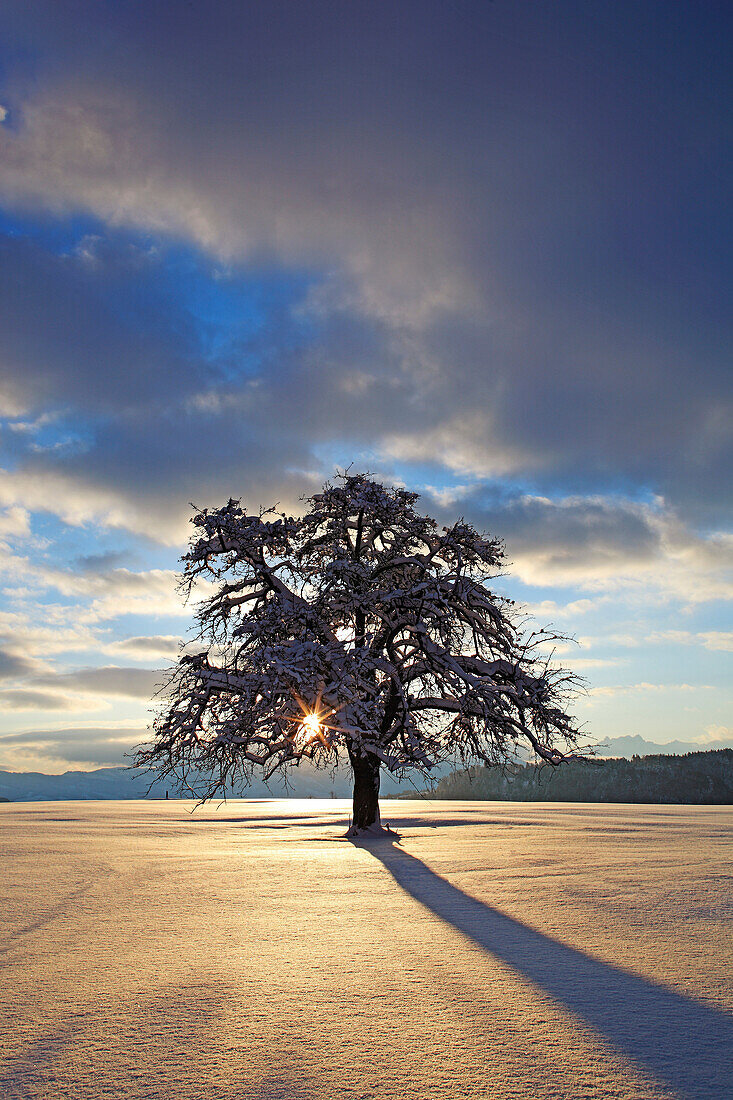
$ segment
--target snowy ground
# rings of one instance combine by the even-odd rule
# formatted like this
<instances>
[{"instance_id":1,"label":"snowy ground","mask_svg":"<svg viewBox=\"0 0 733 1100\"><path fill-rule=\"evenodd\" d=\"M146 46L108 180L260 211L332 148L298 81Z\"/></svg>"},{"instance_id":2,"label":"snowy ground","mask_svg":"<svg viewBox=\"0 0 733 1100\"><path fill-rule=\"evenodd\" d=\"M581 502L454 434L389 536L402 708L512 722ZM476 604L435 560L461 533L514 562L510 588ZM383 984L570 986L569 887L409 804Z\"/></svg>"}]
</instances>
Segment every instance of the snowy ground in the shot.
<instances>
[{"instance_id":1,"label":"snowy ground","mask_svg":"<svg viewBox=\"0 0 733 1100\"><path fill-rule=\"evenodd\" d=\"M330 801L238 801L189 813L191 804L173 802L13 803L0 807L0 1095L5 1100L95 1100L102 1097L177 1100L464 1098L555 1100L562 1098L712 1098L733 1097L733 990L731 986L731 810L724 808L423 802L385 803L383 816L398 827L402 840L353 844L343 839L348 804Z\"/></svg>"}]
</instances>

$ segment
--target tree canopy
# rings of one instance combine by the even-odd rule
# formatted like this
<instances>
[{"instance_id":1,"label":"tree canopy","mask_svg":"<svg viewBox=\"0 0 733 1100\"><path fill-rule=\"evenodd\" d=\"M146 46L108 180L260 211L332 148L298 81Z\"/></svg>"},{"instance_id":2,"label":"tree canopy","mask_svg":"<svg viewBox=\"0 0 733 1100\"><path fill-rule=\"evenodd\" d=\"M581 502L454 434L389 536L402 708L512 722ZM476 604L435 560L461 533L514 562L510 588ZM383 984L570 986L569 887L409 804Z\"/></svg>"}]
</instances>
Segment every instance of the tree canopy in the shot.
<instances>
[{"instance_id":1,"label":"tree canopy","mask_svg":"<svg viewBox=\"0 0 733 1100\"><path fill-rule=\"evenodd\" d=\"M150 743L140 749L135 762L188 785L198 797L211 798L247 781L256 767L267 777L307 759L328 767L347 755L354 773L354 831L379 827L379 767L400 775L413 768L427 775L445 759L488 765L503 764L522 745L553 766L571 758L579 734L567 707L576 679L547 658L553 632L524 630L512 602L490 589L505 567L502 543L461 520L445 528L416 510L417 494L348 472L308 499L302 516L292 517L273 508L249 514L237 500L194 515L196 532L183 562L182 587L186 593L205 591L195 610L199 647L183 651L165 691Z\"/></svg>"}]
</instances>

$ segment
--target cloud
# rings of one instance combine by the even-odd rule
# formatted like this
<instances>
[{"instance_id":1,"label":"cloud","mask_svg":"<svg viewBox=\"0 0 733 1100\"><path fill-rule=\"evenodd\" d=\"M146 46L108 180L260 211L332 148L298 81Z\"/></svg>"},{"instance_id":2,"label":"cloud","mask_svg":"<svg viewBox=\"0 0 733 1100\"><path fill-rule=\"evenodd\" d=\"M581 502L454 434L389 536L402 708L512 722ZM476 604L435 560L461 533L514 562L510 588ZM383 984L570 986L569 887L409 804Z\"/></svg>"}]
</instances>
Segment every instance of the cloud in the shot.
<instances>
[{"instance_id":1,"label":"cloud","mask_svg":"<svg viewBox=\"0 0 733 1100\"><path fill-rule=\"evenodd\" d=\"M617 666L623 663L621 660L612 658L603 659L599 658L587 658L573 657L571 662L573 671L581 671L605 667Z\"/></svg>"},{"instance_id":2,"label":"cloud","mask_svg":"<svg viewBox=\"0 0 733 1100\"><path fill-rule=\"evenodd\" d=\"M157 656L170 659L176 658L179 652L181 644L181 639L174 635L152 635L150 636L136 636L120 639L108 647L110 651L122 653L134 657L143 659Z\"/></svg>"},{"instance_id":3,"label":"cloud","mask_svg":"<svg viewBox=\"0 0 733 1100\"><path fill-rule=\"evenodd\" d=\"M75 569L82 574L103 574L112 569L122 566L128 555L121 551L106 551L102 553L87 554L81 555L74 562Z\"/></svg>"},{"instance_id":4,"label":"cloud","mask_svg":"<svg viewBox=\"0 0 733 1100\"><path fill-rule=\"evenodd\" d=\"M67 598L81 602L88 601L87 607L79 614L78 624L88 624L128 614L166 615L190 617L190 613L177 589L178 574L172 570L156 569L136 572L125 568L103 569L96 572L90 567L77 571L61 569L44 561L0 550L0 559L6 578L25 583L37 594L54 591Z\"/></svg>"},{"instance_id":5,"label":"cloud","mask_svg":"<svg viewBox=\"0 0 733 1100\"><path fill-rule=\"evenodd\" d=\"M548 16L555 39L576 45L554 51L522 10L469 5L459 14L435 8L410 22L382 7L338 20L319 7L263 25L250 11L213 3L204 29L177 10L174 37L161 7L156 23L81 4L88 38L82 51L46 9L14 4L8 32L33 47L37 65L32 83L19 68L12 82L19 124L0 131L0 195L20 208L63 216L81 211L101 223L63 257L16 239L6 245L10 282L0 300L9 407L72 405L79 416L100 418L61 452L27 450L12 467L17 493L78 523L93 517L171 542L179 537L188 492L209 500L235 491L297 498L320 443L368 447L385 460L439 464L461 477L514 477L553 497L561 485L586 496L629 484L658 492L680 513L716 526L730 494L722 252L718 238L725 193L713 169L725 144L725 123L704 99L704 142L689 89L699 87L703 53L706 86L725 76L713 14L695 18L696 51L678 27L673 65L639 13L626 9L621 20L634 49L614 50L613 72L567 64L567 56L607 55L609 26L571 19L561 8ZM309 273L275 323L236 342L213 364L191 314L164 293L165 240L187 241L209 257L222 281L232 272ZM153 234L155 248L123 240L122 229ZM665 94L650 97L650 71ZM291 35L302 35L295 63Z\"/></svg>"},{"instance_id":6,"label":"cloud","mask_svg":"<svg viewBox=\"0 0 733 1100\"><path fill-rule=\"evenodd\" d=\"M83 668L68 672L49 672L24 678L19 685L0 690L0 703L8 711L36 710L41 711L79 711L104 709L111 698L150 702L166 681L164 672L132 667L110 666ZM18 670L11 665L11 671Z\"/></svg>"},{"instance_id":7,"label":"cloud","mask_svg":"<svg viewBox=\"0 0 733 1100\"><path fill-rule=\"evenodd\" d=\"M711 651L733 651L733 632L715 631L705 631L695 632L674 630L652 632L643 640L648 644L667 643L679 645L700 645Z\"/></svg>"},{"instance_id":8,"label":"cloud","mask_svg":"<svg viewBox=\"0 0 733 1100\"><path fill-rule=\"evenodd\" d=\"M9 711L21 711L25 710L44 711L65 710L69 711L98 709L98 704L90 700L81 700L77 698L45 691L41 691L30 688L15 688L0 691L0 704Z\"/></svg>"},{"instance_id":9,"label":"cloud","mask_svg":"<svg viewBox=\"0 0 733 1100\"><path fill-rule=\"evenodd\" d=\"M30 536L30 514L26 509L18 506L13 506L0 512L0 542L9 539L24 538Z\"/></svg>"},{"instance_id":10,"label":"cloud","mask_svg":"<svg viewBox=\"0 0 733 1100\"><path fill-rule=\"evenodd\" d=\"M715 724L705 727L705 733L698 739L703 743L728 742L733 744L733 727Z\"/></svg>"},{"instance_id":11,"label":"cloud","mask_svg":"<svg viewBox=\"0 0 733 1100\"><path fill-rule=\"evenodd\" d=\"M98 725L96 726L81 726L35 730L26 730L0 734L0 741L3 745L12 744L23 744L37 746L55 744L60 745L72 742L78 742L86 738L90 744L96 742L106 743L111 742L129 745L138 743L145 735L145 729L139 726L127 727Z\"/></svg>"},{"instance_id":12,"label":"cloud","mask_svg":"<svg viewBox=\"0 0 733 1100\"><path fill-rule=\"evenodd\" d=\"M490 528L494 517L501 529L513 567L527 583L571 583L588 578L607 578L646 567L660 555L660 537L655 525L656 518L653 509L626 501L607 500L600 497L583 498L575 497L553 500L544 497L522 496L486 512L485 520Z\"/></svg>"},{"instance_id":13,"label":"cloud","mask_svg":"<svg viewBox=\"0 0 733 1100\"><path fill-rule=\"evenodd\" d=\"M561 604L554 600L545 600L527 603L527 610L535 618L544 620L553 619L575 618L595 611L609 602L612 598L608 595L592 598L584 598Z\"/></svg>"},{"instance_id":14,"label":"cloud","mask_svg":"<svg viewBox=\"0 0 733 1100\"><path fill-rule=\"evenodd\" d=\"M151 286L149 293L153 300L133 310L134 324L124 316L134 280L141 284L154 273L151 263L147 272L127 263L127 250L116 253L103 270L92 269L77 256L56 256L23 239L0 238L0 306L2 385L32 412L68 404L96 413L124 413L129 406L159 398L171 387L196 386L197 366L201 372L204 364L189 363L185 355L189 349L180 315L173 320ZM30 327L33 318L43 317L43 324Z\"/></svg>"},{"instance_id":15,"label":"cloud","mask_svg":"<svg viewBox=\"0 0 733 1100\"><path fill-rule=\"evenodd\" d=\"M28 656L14 647L10 647L0 644L0 681L6 680L11 681L35 674L42 668L41 663Z\"/></svg>"},{"instance_id":16,"label":"cloud","mask_svg":"<svg viewBox=\"0 0 733 1100\"><path fill-rule=\"evenodd\" d=\"M22 592L23 600L22 610L8 611L0 610L0 631L13 636L13 649L36 659L40 655L52 657L64 652L97 649L101 644L97 625L79 621L86 616L80 607L56 606L46 603L40 605L26 602L39 594L35 592Z\"/></svg>"},{"instance_id":17,"label":"cloud","mask_svg":"<svg viewBox=\"0 0 733 1100\"><path fill-rule=\"evenodd\" d=\"M668 684L642 682L635 684L627 685L601 686L590 688L588 694L592 696L608 697L622 695L649 694L678 692L691 693L714 690L711 685L682 683Z\"/></svg>"},{"instance_id":18,"label":"cloud","mask_svg":"<svg viewBox=\"0 0 733 1100\"><path fill-rule=\"evenodd\" d=\"M726 533L699 533L685 524L661 498L644 503L619 496L563 496L553 499L479 484L453 508L441 510L443 522L451 522L458 511L479 528L504 538L509 571L528 586L576 586L599 594L560 606L553 600L531 603L532 612L546 619L572 619L613 601L621 590L644 592L644 599L678 599L689 605L733 597L733 539Z\"/></svg>"},{"instance_id":19,"label":"cloud","mask_svg":"<svg viewBox=\"0 0 733 1100\"><path fill-rule=\"evenodd\" d=\"M127 697L145 700L150 700L165 680L163 672L132 667L104 666L102 667L81 669L71 672L36 678L34 682L40 686L52 688L67 693Z\"/></svg>"},{"instance_id":20,"label":"cloud","mask_svg":"<svg viewBox=\"0 0 733 1100\"><path fill-rule=\"evenodd\" d=\"M205 85L200 86L199 109L179 117L180 102L170 99L163 84L152 88L125 82L73 77L24 102L22 133L4 135L4 193L11 201L49 205L61 212L81 205L109 223L133 225L190 239L226 260L260 251L277 252L295 266L325 253L339 256L350 280L329 286L318 296L321 303L329 296L386 316L420 317L426 308L454 304L467 289L461 286L460 270L449 232L450 208L431 196L419 174L421 155L416 140L407 137L398 159L373 146L378 163L371 166L344 143L339 151L332 147L328 133L278 136L276 119L263 119L264 101L257 95L250 100L249 118L225 136L221 123L233 123L231 102L216 101L221 126L209 128L209 157L192 169L191 157L202 135L206 99L214 107ZM416 185L423 196L421 205L409 207ZM288 168L297 156L300 170ZM228 157L229 171L220 175Z\"/></svg>"},{"instance_id":21,"label":"cloud","mask_svg":"<svg viewBox=\"0 0 733 1100\"><path fill-rule=\"evenodd\" d=\"M589 648L599 644L633 648L663 645L693 646L698 645L712 651L733 651L733 633L721 631L696 631L669 629L635 635L610 633L601 637L583 637L579 639L581 645Z\"/></svg>"},{"instance_id":22,"label":"cloud","mask_svg":"<svg viewBox=\"0 0 733 1100\"><path fill-rule=\"evenodd\" d=\"M147 736L145 729L139 725L133 727L96 725L25 730L0 734L0 761L17 769L51 771L58 770L58 765L103 766L123 765L129 762L128 756Z\"/></svg>"},{"instance_id":23,"label":"cloud","mask_svg":"<svg viewBox=\"0 0 733 1100\"><path fill-rule=\"evenodd\" d=\"M695 638L700 640L705 648L710 650L729 651L733 651L733 632L708 631L697 634Z\"/></svg>"}]
</instances>

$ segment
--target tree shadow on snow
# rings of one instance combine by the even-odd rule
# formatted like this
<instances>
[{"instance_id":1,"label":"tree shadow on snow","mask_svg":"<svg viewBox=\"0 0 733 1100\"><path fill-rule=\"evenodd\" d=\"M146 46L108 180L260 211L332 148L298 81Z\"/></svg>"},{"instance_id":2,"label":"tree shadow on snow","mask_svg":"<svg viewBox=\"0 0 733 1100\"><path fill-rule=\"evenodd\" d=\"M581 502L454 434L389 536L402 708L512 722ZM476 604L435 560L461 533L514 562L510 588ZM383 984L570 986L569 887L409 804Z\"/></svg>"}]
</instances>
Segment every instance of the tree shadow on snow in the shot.
<instances>
[{"instance_id":1,"label":"tree shadow on snow","mask_svg":"<svg viewBox=\"0 0 733 1100\"><path fill-rule=\"evenodd\" d=\"M684 1100L720 1100L729 1093L733 1079L733 1020L722 1011L688 998L660 984L612 966L537 931L463 892L392 842L362 840L356 842L382 863L403 890L478 946L514 968L586 1022L624 1054L670 1085Z\"/></svg>"}]
</instances>

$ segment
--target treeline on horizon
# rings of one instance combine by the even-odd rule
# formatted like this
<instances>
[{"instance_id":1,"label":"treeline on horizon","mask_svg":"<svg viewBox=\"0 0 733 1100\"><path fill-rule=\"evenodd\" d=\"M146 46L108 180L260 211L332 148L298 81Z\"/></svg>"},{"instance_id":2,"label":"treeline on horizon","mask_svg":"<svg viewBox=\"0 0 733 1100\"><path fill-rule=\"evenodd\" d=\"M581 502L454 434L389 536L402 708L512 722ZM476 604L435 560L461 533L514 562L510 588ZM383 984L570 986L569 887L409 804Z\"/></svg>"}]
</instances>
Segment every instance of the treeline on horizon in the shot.
<instances>
[{"instance_id":1,"label":"treeline on horizon","mask_svg":"<svg viewBox=\"0 0 733 1100\"><path fill-rule=\"evenodd\" d=\"M525 764L512 771L485 767L472 767L456 771L440 780L427 794L432 798L456 800L490 800L645 803L733 804L733 748L676 755L635 756L631 759L617 758L575 761L556 767Z\"/></svg>"}]
</instances>

